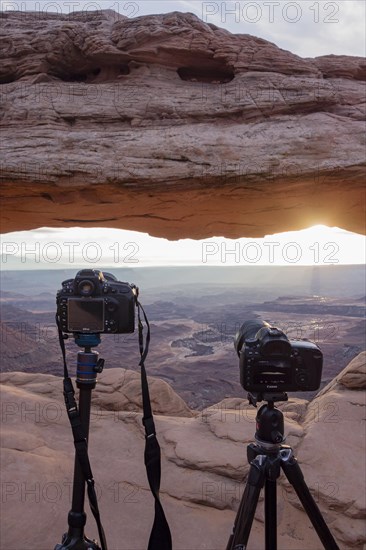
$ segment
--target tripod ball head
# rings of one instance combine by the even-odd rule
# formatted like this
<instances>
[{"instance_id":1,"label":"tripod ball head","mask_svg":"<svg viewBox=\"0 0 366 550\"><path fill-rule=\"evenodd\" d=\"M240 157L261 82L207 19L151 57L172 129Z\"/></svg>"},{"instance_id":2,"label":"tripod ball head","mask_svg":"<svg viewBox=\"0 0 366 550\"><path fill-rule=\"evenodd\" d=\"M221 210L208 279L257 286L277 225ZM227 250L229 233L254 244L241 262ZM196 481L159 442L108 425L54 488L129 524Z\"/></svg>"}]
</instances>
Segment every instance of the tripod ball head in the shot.
<instances>
[{"instance_id":1,"label":"tripod ball head","mask_svg":"<svg viewBox=\"0 0 366 550\"><path fill-rule=\"evenodd\" d=\"M256 417L256 428L255 439L260 443L276 445L283 443L285 441L284 432L284 420L282 412L278 409L274 408L273 402L270 402L260 407Z\"/></svg>"}]
</instances>

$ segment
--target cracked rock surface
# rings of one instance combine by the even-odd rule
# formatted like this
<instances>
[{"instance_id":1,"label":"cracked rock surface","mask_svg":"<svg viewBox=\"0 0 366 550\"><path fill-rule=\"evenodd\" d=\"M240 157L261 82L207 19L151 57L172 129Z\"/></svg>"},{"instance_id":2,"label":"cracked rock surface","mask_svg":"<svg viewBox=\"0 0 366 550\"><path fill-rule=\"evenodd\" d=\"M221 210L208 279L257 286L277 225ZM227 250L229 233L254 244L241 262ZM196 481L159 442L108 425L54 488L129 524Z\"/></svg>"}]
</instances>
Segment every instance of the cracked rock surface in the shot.
<instances>
[{"instance_id":1,"label":"cracked rock surface","mask_svg":"<svg viewBox=\"0 0 366 550\"><path fill-rule=\"evenodd\" d=\"M165 382L158 379L150 379L159 442L162 450L162 480L161 497L173 534L174 546L177 550L222 549L227 544L249 469L246 458L246 445L254 439L256 410L243 399L227 399L203 411L191 411ZM54 547L67 526L73 467L73 448L71 432L64 408L61 378L44 374L4 373L2 377L2 463L3 511L2 547L7 548L38 548L40 535L45 548ZM365 390L362 382L366 355L364 351L310 402L291 397L289 402L279 404L285 415L286 443L292 446L313 495L341 550L362 550L366 542L364 527L365 496L363 488L365 444ZM97 484L101 513L111 550L139 550L146 547L153 518L153 500L149 490L143 461L144 433L136 373L120 369L109 369L102 373L93 395L89 444L91 464ZM285 550L319 550L323 548L293 491L282 473L278 482L278 544ZM253 548L262 548L264 539L263 493L259 503L250 539ZM98 537L90 512L86 530L88 537ZM347 387L350 372L354 383Z\"/></svg>"}]
</instances>

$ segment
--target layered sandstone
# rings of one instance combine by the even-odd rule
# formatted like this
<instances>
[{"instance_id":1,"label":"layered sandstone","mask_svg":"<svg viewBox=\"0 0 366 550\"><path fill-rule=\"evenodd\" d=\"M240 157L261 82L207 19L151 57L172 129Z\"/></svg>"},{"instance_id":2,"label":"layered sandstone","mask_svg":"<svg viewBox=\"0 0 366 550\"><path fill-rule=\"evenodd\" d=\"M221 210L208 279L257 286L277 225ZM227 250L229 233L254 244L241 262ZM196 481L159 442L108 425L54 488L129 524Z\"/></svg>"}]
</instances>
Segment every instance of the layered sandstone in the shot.
<instances>
[{"instance_id":1,"label":"layered sandstone","mask_svg":"<svg viewBox=\"0 0 366 550\"><path fill-rule=\"evenodd\" d=\"M259 236L281 231L300 229L319 222L362 233L365 229L363 212L365 86L365 59L338 55L306 60L252 35L233 35L188 13L174 13L130 19L109 10L102 12L65 15L6 12L2 14L1 36L2 42L0 78L2 95L2 232L46 226L101 226L138 230L170 238L203 237L221 234L228 237Z\"/></svg>"},{"instance_id":2,"label":"layered sandstone","mask_svg":"<svg viewBox=\"0 0 366 550\"><path fill-rule=\"evenodd\" d=\"M164 382L154 379L151 385L158 434L162 452L162 499L173 534L174 549L224 549L230 534L247 475L246 445L253 440L256 410L245 400L231 398L200 412L191 412ZM67 526L73 466L73 448L70 428L64 409L61 379L53 376L6 372L2 376L2 490L3 513L2 548L41 548L53 548ZM364 527L365 497L363 480L365 447L365 399L364 374L366 353L362 353L309 403L295 398L280 406L284 412L287 443L293 447L311 491L341 550L362 550L366 542ZM148 488L143 461L144 440L139 389L134 383L136 374L122 369L110 369L102 373L94 394L91 418L90 456L97 485L102 516L110 548L137 550L146 547L153 517L153 500ZM282 473L278 486L278 545L285 550L319 550L323 548L292 489ZM258 507L250 540L251 548L263 548L264 540L263 494ZM89 512L87 526L88 536L98 536Z\"/></svg>"}]
</instances>

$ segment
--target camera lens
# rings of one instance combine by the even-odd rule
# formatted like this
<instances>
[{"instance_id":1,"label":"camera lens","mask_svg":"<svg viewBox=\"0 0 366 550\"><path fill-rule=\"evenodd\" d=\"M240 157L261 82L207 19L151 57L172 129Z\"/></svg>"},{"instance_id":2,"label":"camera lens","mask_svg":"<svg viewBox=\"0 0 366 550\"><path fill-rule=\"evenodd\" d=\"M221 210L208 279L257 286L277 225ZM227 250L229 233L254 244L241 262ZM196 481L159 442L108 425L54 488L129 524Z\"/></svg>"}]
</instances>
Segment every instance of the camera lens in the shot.
<instances>
[{"instance_id":1,"label":"camera lens","mask_svg":"<svg viewBox=\"0 0 366 550\"><path fill-rule=\"evenodd\" d=\"M240 351L243 345L245 340L252 338L255 338L255 336L260 329L264 327L269 327L268 323L260 320L251 320L244 323L236 334L234 342L234 347L239 357L240 355Z\"/></svg>"},{"instance_id":2,"label":"camera lens","mask_svg":"<svg viewBox=\"0 0 366 550\"><path fill-rule=\"evenodd\" d=\"M85 296L90 296L93 294L94 290L94 283L91 281L86 279L79 282L78 287L78 291L80 295Z\"/></svg>"}]
</instances>

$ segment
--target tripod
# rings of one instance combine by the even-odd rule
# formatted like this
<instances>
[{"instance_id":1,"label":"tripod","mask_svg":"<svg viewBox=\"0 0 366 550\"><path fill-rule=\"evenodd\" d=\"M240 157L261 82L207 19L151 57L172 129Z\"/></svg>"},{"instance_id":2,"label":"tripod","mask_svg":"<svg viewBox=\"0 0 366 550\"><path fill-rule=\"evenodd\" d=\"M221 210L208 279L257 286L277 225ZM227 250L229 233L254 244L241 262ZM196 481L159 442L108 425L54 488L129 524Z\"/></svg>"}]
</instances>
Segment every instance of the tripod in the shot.
<instances>
[{"instance_id":1,"label":"tripod","mask_svg":"<svg viewBox=\"0 0 366 550\"><path fill-rule=\"evenodd\" d=\"M274 406L274 401L287 401L287 394L248 394L249 402L255 406L258 401L268 401L259 410L256 417L257 429L255 434L256 444L249 444L247 448L247 456L250 467L247 483L237 514L234 525L226 550L246 550L249 537L261 489L265 486L265 550L277 550L277 534L276 483L282 468L288 480L293 487L323 545L326 550L340 550L337 545L324 520L306 484L299 465L290 446L284 445L284 422L283 413Z\"/></svg>"},{"instance_id":2,"label":"tripod","mask_svg":"<svg viewBox=\"0 0 366 550\"><path fill-rule=\"evenodd\" d=\"M97 379L97 373L102 372L104 364L104 359L98 359L99 355L98 352L90 350L92 346L97 346L100 342L100 335L94 334L87 335L79 334L75 336L75 343L80 347L85 347L84 352L78 352L77 359L77 374L76 383L80 391L79 396L79 412L81 429L86 439L88 439L90 418L91 394L96 385ZM63 535L61 544L57 544L54 550L101 550L96 540L90 540L84 534L84 529L86 522L86 515L84 511L85 487L86 481L76 453L75 455L72 506L68 516L68 523L69 527L68 532Z\"/></svg>"}]
</instances>

